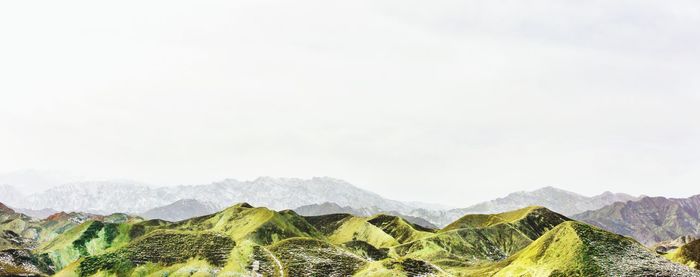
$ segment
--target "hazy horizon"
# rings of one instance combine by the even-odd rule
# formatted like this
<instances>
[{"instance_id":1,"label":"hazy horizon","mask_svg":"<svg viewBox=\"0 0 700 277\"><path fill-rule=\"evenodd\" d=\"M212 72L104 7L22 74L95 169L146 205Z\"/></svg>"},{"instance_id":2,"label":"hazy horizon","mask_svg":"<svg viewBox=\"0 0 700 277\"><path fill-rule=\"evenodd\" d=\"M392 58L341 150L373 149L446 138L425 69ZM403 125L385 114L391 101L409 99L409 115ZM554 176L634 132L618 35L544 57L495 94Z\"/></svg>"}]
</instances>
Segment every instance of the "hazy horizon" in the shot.
<instances>
[{"instance_id":1,"label":"hazy horizon","mask_svg":"<svg viewBox=\"0 0 700 277\"><path fill-rule=\"evenodd\" d=\"M606 191L687 198L700 181L700 77L700 6L691 1L560 1L506 2L485 0L464 2L372 1L335 2L231 1L198 2L172 1L103 3L93 1L0 3L0 131L0 174L29 169L49 170L93 178L127 178L154 185L202 184L227 178L246 180L261 176L298 177L326 176L341 179L388 198L463 206L521 191L551 186L590 196Z\"/></svg>"},{"instance_id":2,"label":"hazy horizon","mask_svg":"<svg viewBox=\"0 0 700 277\"><path fill-rule=\"evenodd\" d=\"M451 208L462 208L483 202L507 196L508 194L518 192L529 192L549 187L560 189L589 197L599 195L608 192L629 194L633 196L640 196L676 198L684 198L696 195L697 193L691 193L687 195L677 195L675 196L667 195L632 194L621 191L607 190L591 194L587 194L576 191L565 189L555 185L545 185L538 187L523 189L517 189L501 195L497 195L489 198L485 197L475 202L453 203L435 202L427 201L420 199L399 199L392 196L378 193L367 187L360 184L353 183L352 181L332 176L310 176L306 177L290 176L258 176L253 178L245 179L231 177L197 183L187 183L155 184L143 182L130 178L109 178L89 177L62 172L50 171L31 169L27 169L6 173L0 173L0 185L9 185L21 191L25 196L45 191L51 188L69 184L75 184L95 182L104 183L114 182L116 184L123 182L143 185L154 188L184 185L186 186L197 185L205 185L220 182L231 179L242 182L251 182L261 178L286 179L301 179L306 180L314 178L331 178L341 180L349 183L361 189L378 194L384 198L406 202L419 202L440 205ZM56 178L51 181L51 177ZM54 180L63 180L58 182Z\"/></svg>"}]
</instances>

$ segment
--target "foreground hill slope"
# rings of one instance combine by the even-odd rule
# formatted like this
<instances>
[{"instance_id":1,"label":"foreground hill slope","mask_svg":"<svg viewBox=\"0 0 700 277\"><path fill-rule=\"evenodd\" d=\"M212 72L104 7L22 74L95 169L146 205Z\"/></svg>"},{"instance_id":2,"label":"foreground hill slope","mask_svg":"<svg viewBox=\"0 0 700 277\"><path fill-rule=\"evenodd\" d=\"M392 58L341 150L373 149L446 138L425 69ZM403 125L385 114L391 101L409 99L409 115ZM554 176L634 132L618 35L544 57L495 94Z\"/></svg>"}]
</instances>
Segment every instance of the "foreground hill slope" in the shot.
<instances>
[{"instance_id":1,"label":"foreground hill slope","mask_svg":"<svg viewBox=\"0 0 700 277\"><path fill-rule=\"evenodd\" d=\"M467 270L466 273L478 276L621 276L700 276L700 272L696 271L684 266L673 263L653 253L642 245L629 238L608 232L589 225L573 221L569 221L559 225L516 254L503 261L474 270Z\"/></svg>"},{"instance_id":2,"label":"foreground hill slope","mask_svg":"<svg viewBox=\"0 0 700 277\"><path fill-rule=\"evenodd\" d=\"M684 235L690 234L699 235L700 233L700 194L692 197L684 198L645 197L637 201L632 201L615 203L600 209L586 212L573 216L573 218L599 227L612 232L632 237L646 245L651 245L657 242L671 240Z\"/></svg>"}]
</instances>

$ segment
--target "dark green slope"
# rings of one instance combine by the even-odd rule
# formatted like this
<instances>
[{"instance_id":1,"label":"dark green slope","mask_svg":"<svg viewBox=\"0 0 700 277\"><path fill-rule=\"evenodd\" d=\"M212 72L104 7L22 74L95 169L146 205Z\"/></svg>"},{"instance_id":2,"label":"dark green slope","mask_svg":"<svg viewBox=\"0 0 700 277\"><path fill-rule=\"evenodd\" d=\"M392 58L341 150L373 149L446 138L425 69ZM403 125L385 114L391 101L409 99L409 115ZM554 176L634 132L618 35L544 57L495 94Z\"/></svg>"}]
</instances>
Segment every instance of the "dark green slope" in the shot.
<instances>
[{"instance_id":1,"label":"dark green slope","mask_svg":"<svg viewBox=\"0 0 700 277\"><path fill-rule=\"evenodd\" d=\"M156 263L166 266L186 262L191 258L200 258L215 266L223 267L228 259L229 255L235 244L231 238L222 234L202 232L198 233L168 230L157 230L141 237L116 251L106 254L88 257L80 262L77 272L82 276L87 276L103 271L123 275L131 274L135 267L149 263Z\"/></svg>"}]
</instances>

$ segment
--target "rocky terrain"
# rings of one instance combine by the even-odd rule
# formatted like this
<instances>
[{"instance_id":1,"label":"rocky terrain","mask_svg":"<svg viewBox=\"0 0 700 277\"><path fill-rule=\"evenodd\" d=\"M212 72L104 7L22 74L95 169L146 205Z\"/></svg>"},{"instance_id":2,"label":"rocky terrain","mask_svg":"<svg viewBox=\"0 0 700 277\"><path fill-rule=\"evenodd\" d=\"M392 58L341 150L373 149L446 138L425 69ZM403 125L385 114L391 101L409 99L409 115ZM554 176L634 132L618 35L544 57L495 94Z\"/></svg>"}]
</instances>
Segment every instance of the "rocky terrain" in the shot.
<instances>
[{"instance_id":1,"label":"rocky terrain","mask_svg":"<svg viewBox=\"0 0 700 277\"><path fill-rule=\"evenodd\" d=\"M632 237L644 244L650 246L658 242L672 240L685 235L700 236L700 195L684 198L645 197L636 201L620 202L612 204L597 210L589 211L573 216L573 218L619 234Z\"/></svg>"}]
</instances>

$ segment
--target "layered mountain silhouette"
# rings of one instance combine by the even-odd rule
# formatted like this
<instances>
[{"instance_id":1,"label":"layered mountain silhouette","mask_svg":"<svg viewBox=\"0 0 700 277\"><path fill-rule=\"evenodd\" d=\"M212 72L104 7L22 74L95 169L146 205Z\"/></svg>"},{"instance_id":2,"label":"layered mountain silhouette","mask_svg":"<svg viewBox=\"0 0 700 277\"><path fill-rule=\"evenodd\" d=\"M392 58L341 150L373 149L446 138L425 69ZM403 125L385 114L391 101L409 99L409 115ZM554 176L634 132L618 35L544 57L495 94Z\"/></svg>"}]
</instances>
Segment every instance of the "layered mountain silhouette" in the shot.
<instances>
[{"instance_id":1,"label":"layered mountain silhouette","mask_svg":"<svg viewBox=\"0 0 700 277\"><path fill-rule=\"evenodd\" d=\"M15 205L24 208L48 208L61 211L79 211L104 214L119 212L136 213L144 213L151 209L169 205L179 200L192 199L222 207L226 207L236 203L245 202L278 210L296 208L300 206L330 202L343 206L351 206L355 208L374 207L383 211L396 211L401 212L413 210L412 206L402 202L384 198L374 193L359 188L347 182L327 177L319 177L308 179L261 177L251 181L240 181L229 179L214 183L202 185L154 187L128 181L112 181L71 183L54 187L42 192L29 195L24 198L23 205Z\"/></svg>"},{"instance_id":2,"label":"layered mountain silhouette","mask_svg":"<svg viewBox=\"0 0 700 277\"><path fill-rule=\"evenodd\" d=\"M412 211L407 215L423 218L438 226L445 226L465 214L481 214L498 213L521 208L527 206L545 206L564 215L571 216L589 210L597 209L616 202L624 202L639 199L636 197L621 193L606 192L592 197L585 196L564 190L551 187L545 187L532 191L524 191L511 193L504 197L480 203L464 208L452 209L444 211L438 211L422 209L417 209Z\"/></svg>"},{"instance_id":3,"label":"layered mountain silhouette","mask_svg":"<svg viewBox=\"0 0 700 277\"><path fill-rule=\"evenodd\" d=\"M489 213L497 213L528 206L541 205L568 216L595 209L617 202L622 202L639 199L630 195L608 192L592 197L585 196L552 187L547 187L532 191L512 193L506 196L464 208L444 210L426 209L426 207L440 207L440 205L415 202L404 202L392 200L359 188L347 182L327 177L306 179L261 177L251 181L239 181L231 179L204 185L153 187L129 181L112 181L71 183L54 187L45 191L24 196L12 196L13 206L35 216L42 217L52 211L76 211L100 214L108 214L120 212L146 215L153 218L166 218L170 220L180 220L191 216L202 215L220 208L243 202L278 210L293 209L304 215L317 215L341 212L364 216L380 213L391 214L401 216L414 223L429 227L443 227L466 214ZM11 185L0 188L15 195L20 195ZM188 215L188 210L198 211ZM190 201L176 203L183 200Z\"/></svg>"},{"instance_id":4,"label":"layered mountain silhouette","mask_svg":"<svg viewBox=\"0 0 700 277\"><path fill-rule=\"evenodd\" d=\"M576 219L622 235L629 236L647 245L651 245L657 242L675 239L684 235L700 235L700 195L684 198L645 197L637 201L619 202L596 210L588 211L572 217Z\"/></svg>"},{"instance_id":5,"label":"layered mountain silhouette","mask_svg":"<svg viewBox=\"0 0 700 277\"><path fill-rule=\"evenodd\" d=\"M171 221L178 221L190 218L211 214L221 209L215 204L210 202L195 200L197 199L183 199L164 206L151 209L140 215L147 219L159 219Z\"/></svg>"}]
</instances>

